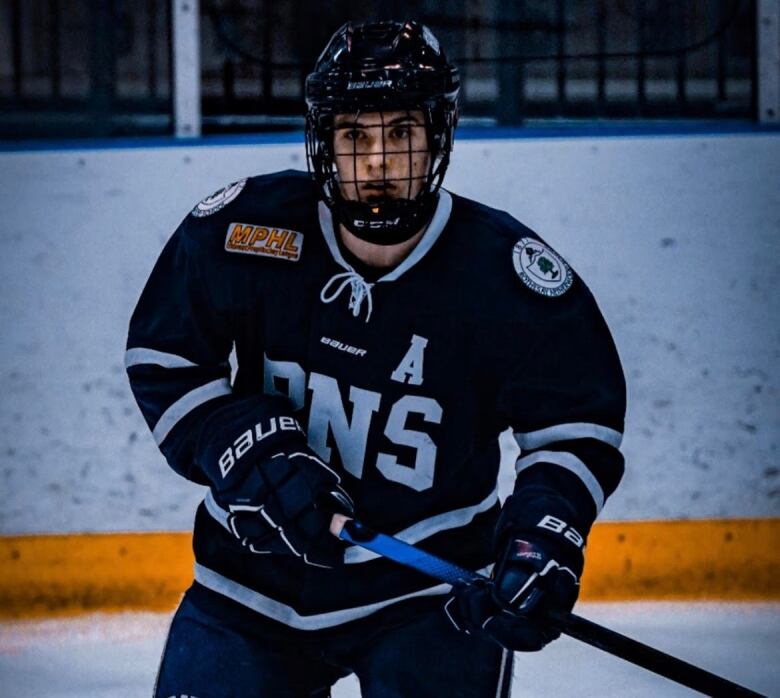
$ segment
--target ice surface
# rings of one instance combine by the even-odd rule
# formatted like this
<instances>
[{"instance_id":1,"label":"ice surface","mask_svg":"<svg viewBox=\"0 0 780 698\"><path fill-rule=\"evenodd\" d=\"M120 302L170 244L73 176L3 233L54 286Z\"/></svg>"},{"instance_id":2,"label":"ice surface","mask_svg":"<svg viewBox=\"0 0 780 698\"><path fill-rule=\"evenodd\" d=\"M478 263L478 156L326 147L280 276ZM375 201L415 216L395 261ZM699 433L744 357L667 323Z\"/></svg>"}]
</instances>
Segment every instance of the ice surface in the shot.
<instances>
[{"instance_id":1,"label":"ice surface","mask_svg":"<svg viewBox=\"0 0 780 698\"><path fill-rule=\"evenodd\" d=\"M167 615L145 613L141 614L98 615L67 619L0 623L0 695L17 698L135 698L150 696L169 620ZM770 696L780 696L780 604L632 603L628 604L580 604L577 611L584 616ZM562 638L537 654L516 654L513 698L583 697L612 698L691 697L695 693L569 638ZM354 698L360 695L356 680L350 678L337 683L332 698Z\"/></svg>"}]
</instances>

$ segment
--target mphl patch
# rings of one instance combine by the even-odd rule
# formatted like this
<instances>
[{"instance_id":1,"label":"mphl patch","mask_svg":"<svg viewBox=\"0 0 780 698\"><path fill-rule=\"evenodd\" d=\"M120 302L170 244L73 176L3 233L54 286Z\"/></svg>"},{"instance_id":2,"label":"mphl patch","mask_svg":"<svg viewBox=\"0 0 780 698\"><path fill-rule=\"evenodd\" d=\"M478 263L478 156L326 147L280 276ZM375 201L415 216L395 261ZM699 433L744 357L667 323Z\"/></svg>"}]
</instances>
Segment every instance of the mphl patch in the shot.
<instances>
[{"instance_id":1,"label":"mphl patch","mask_svg":"<svg viewBox=\"0 0 780 698\"><path fill-rule=\"evenodd\" d=\"M562 296L570 287L573 279L572 271L568 265L561 257L545 244L532 238L521 238L515 245L513 251L513 264L518 275L525 285L537 293L550 297Z\"/></svg>"},{"instance_id":2,"label":"mphl patch","mask_svg":"<svg viewBox=\"0 0 780 698\"><path fill-rule=\"evenodd\" d=\"M199 202L191 212L194 217L205 217L214 214L222 209L236 198L244 188L247 182L246 177L223 188Z\"/></svg>"},{"instance_id":3,"label":"mphl patch","mask_svg":"<svg viewBox=\"0 0 780 698\"><path fill-rule=\"evenodd\" d=\"M233 222L229 225L225 243L225 251L245 254L265 256L295 261L300 260L303 242L303 234L299 231Z\"/></svg>"}]
</instances>

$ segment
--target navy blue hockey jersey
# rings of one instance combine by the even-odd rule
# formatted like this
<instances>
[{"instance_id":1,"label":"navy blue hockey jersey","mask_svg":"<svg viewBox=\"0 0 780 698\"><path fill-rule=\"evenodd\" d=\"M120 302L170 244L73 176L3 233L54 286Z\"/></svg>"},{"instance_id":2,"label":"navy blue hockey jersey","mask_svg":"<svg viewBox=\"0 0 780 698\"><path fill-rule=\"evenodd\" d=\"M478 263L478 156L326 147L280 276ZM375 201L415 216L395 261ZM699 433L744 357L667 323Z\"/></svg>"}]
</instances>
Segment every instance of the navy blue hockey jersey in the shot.
<instances>
[{"instance_id":1,"label":"navy blue hockey jersey","mask_svg":"<svg viewBox=\"0 0 780 698\"><path fill-rule=\"evenodd\" d=\"M362 521L468 568L483 569L494 561L493 541L497 524L507 530L534 493L555 495L584 534L623 475L621 443L625 405L625 385L617 353L605 323L589 290L563 259L530 230L509 215L442 190L434 216L416 248L398 267L371 282L345 259L330 215L308 174L288 171L239 181L198 204L166 244L131 319L126 362L133 392L155 439L172 468L189 480L209 484L197 466L198 441L204 421L227 402L261 394L285 396L305 430L311 447L340 475ZM447 593L447 587L355 547L345 550L345 566L333 570L310 567L294 557L251 555L227 530L227 514L209 494L199 508L194 529L197 582L289 627L312 630L334 627L416 597ZM496 484L499 461L498 434L511 427L520 447L516 491L501 516Z\"/></svg>"}]
</instances>

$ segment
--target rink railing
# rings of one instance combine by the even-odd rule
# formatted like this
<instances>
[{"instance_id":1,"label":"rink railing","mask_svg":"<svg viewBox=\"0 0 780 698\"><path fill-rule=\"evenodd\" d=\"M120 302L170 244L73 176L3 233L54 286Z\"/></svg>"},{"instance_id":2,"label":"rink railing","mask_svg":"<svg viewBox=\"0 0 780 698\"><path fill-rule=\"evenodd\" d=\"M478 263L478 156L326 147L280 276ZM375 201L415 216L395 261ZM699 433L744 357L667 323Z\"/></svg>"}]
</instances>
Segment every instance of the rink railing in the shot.
<instances>
[{"instance_id":1,"label":"rink railing","mask_svg":"<svg viewBox=\"0 0 780 698\"><path fill-rule=\"evenodd\" d=\"M8 48L0 58L0 131L4 138L93 137L166 134L192 139L202 132L233 133L300 128L303 103L302 85L316 55L310 47L324 45L329 33L353 15L347 6L327 2L313 15L304 3L247 1L222 4L208 0L140 0L134 4L110 0L51 0L36 3L8 0L0 10L0 44ZM780 0L734 0L664 3L641 0L626 4L553 1L548 3L506 3L466 9L457 6L420 15L413 2L395 3L398 13L417 15L438 32L463 76L462 114L492 124L521 124L530 119L753 119L767 124L780 122L780 41ZM371 15L382 4L368 2L363 14Z\"/></svg>"}]
</instances>

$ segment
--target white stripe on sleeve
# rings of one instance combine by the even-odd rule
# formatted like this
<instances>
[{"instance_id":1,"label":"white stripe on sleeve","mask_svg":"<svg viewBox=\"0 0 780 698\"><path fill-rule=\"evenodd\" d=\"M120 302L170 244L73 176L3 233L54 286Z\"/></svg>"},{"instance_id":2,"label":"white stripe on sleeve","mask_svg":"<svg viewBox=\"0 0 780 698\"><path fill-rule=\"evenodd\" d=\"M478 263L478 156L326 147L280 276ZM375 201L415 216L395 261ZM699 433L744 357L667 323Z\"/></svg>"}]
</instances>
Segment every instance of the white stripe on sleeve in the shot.
<instances>
[{"instance_id":1,"label":"white stripe on sleeve","mask_svg":"<svg viewBox=\"0 0 780 698\"><path fill-rule=\"evenodd\" d=\"M161 445L170 432L177 423L194 409L208 401L224 395L229 395L233 392L228 378L223 378L212 381L190 391L173 403L160 417L152 432L157 446Z\"/></svg>"},{"instance_id":2,"label":"white stripe on sleeve","mask_svg":"<svg viewBox=\"0 0 780 698\"><path fill-rule=\"evenodd\" d=\"M174 354L147 348L138 347L127 350L125 356L125 368L129 368L137 365L157 365L166 368L176 368L195 367L197 364L183 357Z\"/></svg>"},{"instance_id":3,"label":"white stripe on sleeve","mask_svg":"<svg viewBox=\"0 0 780 698\"><path fill-rule=\"evenodd\" d=\"M515 469L518 474L523 470L539 462L551 463L567 469L579 477L591 495L596 506L596 513L599 514L605 503L605 496L602 488L592 473L582 461L571 453L555 451L537 451L517 460Z\"/></svg>"},{"instance_id":4,"label":"white stripe on sleeve","mask_svg":"<svg viewBox=\"0 0 780 698\"><path fill-rule=\"evenodd\" d=\"M553 442L587 438L596 439L619 449L623 436L620 432L598 424L581 422L555 425L543 429L525 433L515 432L514 437L520 449L529 450L548 445Z\"/></svg>"}]
</instances>

